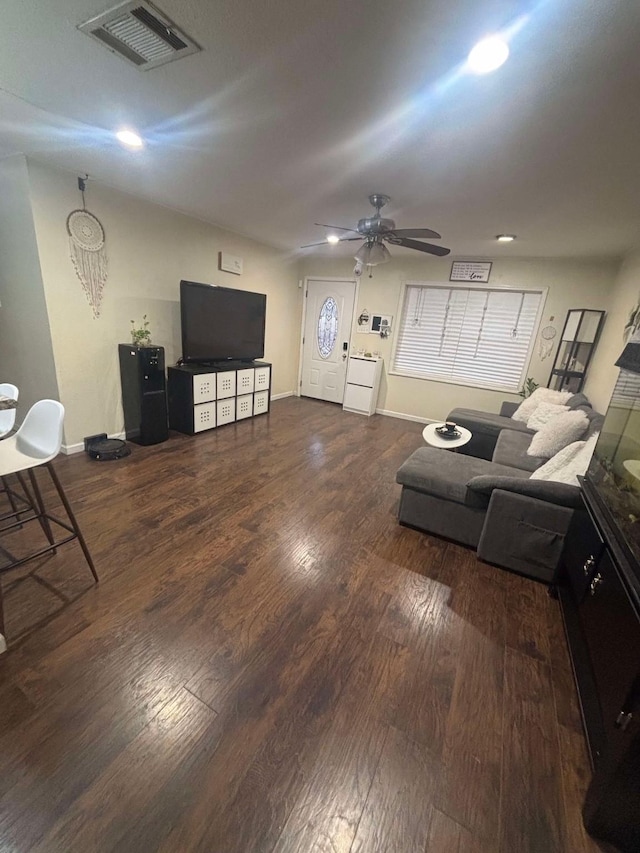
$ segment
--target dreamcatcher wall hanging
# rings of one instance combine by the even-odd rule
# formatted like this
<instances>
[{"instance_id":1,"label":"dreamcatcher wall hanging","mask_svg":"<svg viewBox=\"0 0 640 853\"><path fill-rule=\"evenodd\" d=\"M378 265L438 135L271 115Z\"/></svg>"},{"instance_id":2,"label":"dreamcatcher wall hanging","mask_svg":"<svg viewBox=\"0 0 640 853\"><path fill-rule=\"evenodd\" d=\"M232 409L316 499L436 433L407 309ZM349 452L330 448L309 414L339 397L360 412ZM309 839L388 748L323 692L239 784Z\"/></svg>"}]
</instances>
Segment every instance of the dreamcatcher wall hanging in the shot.
<instances>
[{"instance_id":1,"label":"dreamcatcher wall hanging","mask_svg":"<svg viewBox=\"0 0 640 853\"><path fill-rule=\"evenodd\" d=\"M82 195L83 208L70 212L66 224L69 237L70 254L77 276L81 282L95 318L99 318L104 286L107 279L107 257L105 247L105 233L100 221L86 209L84 195L87 177L78 179L78 187Z\"/></svg>"},{"instance_id":2,"label":"dreamcatcher wall hanging","mask_svg":"<svg viewBox=\"0 0 640 853\"><path fill-rule=\"evenodd\" d=\"M546 325L542 330L540 334L539 345L539 355L541 362L551 355L554 347L554 342L557 332L554 326L550 325Z\"/></svg>"}]
</instances>

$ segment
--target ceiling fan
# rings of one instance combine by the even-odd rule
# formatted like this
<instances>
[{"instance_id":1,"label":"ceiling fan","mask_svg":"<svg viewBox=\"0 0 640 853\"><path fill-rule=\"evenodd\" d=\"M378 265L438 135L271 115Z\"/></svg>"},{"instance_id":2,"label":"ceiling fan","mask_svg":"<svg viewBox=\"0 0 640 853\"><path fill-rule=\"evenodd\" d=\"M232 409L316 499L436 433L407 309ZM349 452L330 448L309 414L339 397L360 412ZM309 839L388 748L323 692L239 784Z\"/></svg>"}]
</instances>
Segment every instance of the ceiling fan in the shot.
<instances>
[{"instance_id":1,"label":"ceiling fan","mask_svg":"<svg viewBox=\"0 0 640 853\"><path fill-rule=\"evenodd\" d=\"M315 225L358 235L350 237L346 236L328 241L332 243L364 240L363 244L354 256L358 266L373 266L391 261L391 255L384 242L439 256L445 256L450 253L450 249L426 242L419 241L413 238L426 238L437 239L442 236L435 231L425 228L396 229L394 220L380 216L380 209L390 201L389 195L374 193L369 196L369 200L376 212L374 216L360 219L355 229L318 223ZM300 247L305 248L326 244L327 240Z\"/></svg>"}]
</instances>

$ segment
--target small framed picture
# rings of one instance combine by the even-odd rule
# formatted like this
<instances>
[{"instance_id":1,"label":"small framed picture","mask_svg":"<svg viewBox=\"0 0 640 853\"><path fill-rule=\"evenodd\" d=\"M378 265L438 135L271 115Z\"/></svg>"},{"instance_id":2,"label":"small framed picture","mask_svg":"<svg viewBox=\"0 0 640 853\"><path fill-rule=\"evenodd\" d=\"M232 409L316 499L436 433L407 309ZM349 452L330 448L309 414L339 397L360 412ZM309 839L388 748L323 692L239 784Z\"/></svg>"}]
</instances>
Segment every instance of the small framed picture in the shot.
<instances>
[{"instance_id":1,"label":"small framed picture","mask_svg":"<svg viewBox=\"0 0 640 853\"><path fill-rule=\"evenodd\" d=\"M371 333L380 335L382 337L387 337L390 333L393 319L393 315L377 315L373 314L371 320Z\"/></svg>"},{"instance_id":2,"label":"small framed picture","mask_svg":"<svg viewBox=\"0 0 640 853\"><path fill-rule=\"evenodd\" d=\"M243 259L221 251L219 254L219 270L238 275L241 275L243 271Z\"/></svg>"}]
</instances>

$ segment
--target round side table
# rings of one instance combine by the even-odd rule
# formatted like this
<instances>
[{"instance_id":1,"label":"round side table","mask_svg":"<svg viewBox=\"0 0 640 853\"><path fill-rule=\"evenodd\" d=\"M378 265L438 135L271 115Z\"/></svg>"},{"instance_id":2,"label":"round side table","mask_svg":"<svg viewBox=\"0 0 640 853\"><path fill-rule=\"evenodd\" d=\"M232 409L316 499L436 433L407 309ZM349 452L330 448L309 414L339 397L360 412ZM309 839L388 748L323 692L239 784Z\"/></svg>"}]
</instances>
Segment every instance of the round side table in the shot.
<instances>
[{"instance_id":1,"label":"round side table","mask_svg":"<svg viewBox=\"0 0 640 853\"><path fill-rule=\"evenodd\" d=\"M451 449L459 448L469 442L472 436L472 432L461 426L456 426L460 436L456 438L444 438L436 432L436 427L442 426L442 424L434 423L426 426L423 431L423 437L426 443L433 447Z\"/></svg>"}]
</instances>

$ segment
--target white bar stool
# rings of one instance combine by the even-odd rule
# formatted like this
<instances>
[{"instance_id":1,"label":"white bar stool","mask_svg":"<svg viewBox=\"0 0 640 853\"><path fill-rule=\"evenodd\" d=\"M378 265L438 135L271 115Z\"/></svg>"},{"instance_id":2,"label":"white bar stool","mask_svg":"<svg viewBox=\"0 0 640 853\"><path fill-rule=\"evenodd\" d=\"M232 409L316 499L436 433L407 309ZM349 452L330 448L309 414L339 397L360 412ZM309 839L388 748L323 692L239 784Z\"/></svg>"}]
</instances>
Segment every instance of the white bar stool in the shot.
<instances>
[{"instance_id":1,"label":"white bar stool","mask_svg":"<svg viewBox=\"0 0 640 853\"><path fill-rule=\"evenodd\" d=\"M16 413L15 409L0 410L0 440L9 434L13 428L15 421ZM15 385L8 383L0 383L0 396L8 397L14 400L18 400L19 391Z\"/></svg>"},{"instance_id":2,"label":"white bar stool","mask_svg":"<svg viewBox=\"0 0 640 853\"><path fill-rule=\"evenodd\" d=\"M39 521L50 544L23 558L16 558L0 544L0 549L9 560L9 564L0 566L0 574L9 571L33 559L55 551L59 547L77 538L94 579L98 583L98 576L87 546L74 514L52 463L61 448L64 411L62 404L53 400L41 400L33 405L16 433L0 442L0 478L23 472L28 473L35 499L26 491L31 503L29 510L21 510L19 520L0 528L0 536L34 520ZM35 474L37 467L46 467L68 517L69 524L47 512ZM51 529L52 523L61 527L70 534L56 542ZM0 601L0 634L4 634L3 621Z\"/></svg>"},{"instance_id":3,"label":"white bar stool","mask_svg":"<svg viewBox=\"0 0 640 853\"><path fill-rule=\"evenodd\" d=\"M4 492L7 496L12 511L11 515L19 518L19 513L17 501L24 503L28 509L31 505L28 500L28 491L21 475L18 478L26 498L13 490L8 481L4 476L0 478L1 487L0 492ZM16 409L0 409L0 441L9 435L14 427L16 415ZM19 389L14 385L10 383L0 383L0 396L7 397L13 400L17 401L19 396ZM3 516L0 520L4 520L7 516Z\"/></svg>"}]
</instances>

